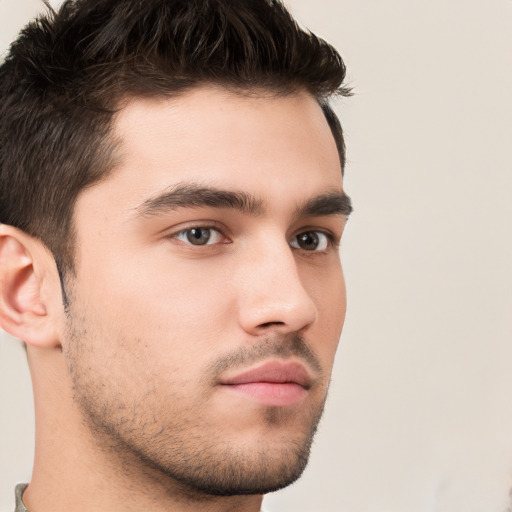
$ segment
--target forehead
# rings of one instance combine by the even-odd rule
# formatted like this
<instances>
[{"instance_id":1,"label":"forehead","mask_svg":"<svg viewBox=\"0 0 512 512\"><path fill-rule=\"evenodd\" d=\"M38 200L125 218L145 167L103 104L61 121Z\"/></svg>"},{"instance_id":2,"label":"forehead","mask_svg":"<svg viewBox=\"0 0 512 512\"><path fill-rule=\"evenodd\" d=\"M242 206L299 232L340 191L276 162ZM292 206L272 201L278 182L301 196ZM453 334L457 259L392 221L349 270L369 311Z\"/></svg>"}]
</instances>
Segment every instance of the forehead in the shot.
<instances>
[{"instance_id":1,"label":"forehead","mask_svg":"<svg viewBox=\"0 0 512 512\"><path fill-rule=\"evenodd\" d=\"M341 169L335 142L321 108L313 97L304 91L281 96L267 94L257 95L243 95L212 87L195 89L172 99L133 99L122 108L114 120L113 133L119 145L119 162L115 171L106 180L82 194L110 195L98 199L125 211L134 205L176 183L194 182L229 189L244 190L267 202L282 200L283 195L302 201L310 194L341 189Z\"/></svg>"}]
</instances>

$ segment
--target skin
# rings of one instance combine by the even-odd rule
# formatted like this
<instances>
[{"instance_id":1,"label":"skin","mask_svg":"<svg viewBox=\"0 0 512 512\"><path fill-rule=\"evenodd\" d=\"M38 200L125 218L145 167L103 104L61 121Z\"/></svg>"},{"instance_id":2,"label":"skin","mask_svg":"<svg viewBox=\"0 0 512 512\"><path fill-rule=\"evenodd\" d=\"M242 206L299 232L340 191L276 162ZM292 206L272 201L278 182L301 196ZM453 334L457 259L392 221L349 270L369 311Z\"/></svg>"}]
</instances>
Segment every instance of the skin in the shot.
<instances>
[{"instance_id":1,"label":"skin","mask_svg":"<svg viewBox=\"0 0 512 512\"><path fill-rule=\"evenodd\" d=\"M237 94L213 87L200 87L174 99L132 99L115 119L114 135L120 142L120 158L114 173L79 195L74 214L77 237L76 273L65 282L71 305L66 313L61 303L58 277L51 255L36 241L6 226L0 230L0 265L12 253L28 256L26 288L11 286L25 320L9 321L9 307L3 306L3 327L27 341L36 407L36 456L32 481L23 498L32 512L101 510L259 511L263 493L291 482L299 476L307 460L311 440L322 410L346 309L345 288L338 248L348 212L338 206L326 215L303 208L311 199L343 196L342 175L335 143L318 103L305 91L283 96ZM308 388L291 404L273 405L225 385L230 378L268 363L298 363L308 373ZM216 206L190 205L190 196L174 194L191 187L214 194ZM246 206L218 204L218 189L243 196ZM297 236L306 233L318 236L318 248L301 248ZM196 236L210 237L204 246L190 243L192 227Z\"/></svg>"}]
</instances>

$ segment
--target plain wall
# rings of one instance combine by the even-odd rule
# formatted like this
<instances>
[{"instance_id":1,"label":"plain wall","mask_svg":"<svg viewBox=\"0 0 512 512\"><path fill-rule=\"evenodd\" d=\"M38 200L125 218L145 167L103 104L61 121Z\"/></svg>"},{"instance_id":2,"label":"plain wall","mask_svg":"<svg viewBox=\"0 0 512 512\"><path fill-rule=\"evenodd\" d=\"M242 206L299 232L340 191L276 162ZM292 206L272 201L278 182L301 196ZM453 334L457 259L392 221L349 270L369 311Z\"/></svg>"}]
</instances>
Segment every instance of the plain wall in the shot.
<instances>
[{"instance_id":1,"label":"plain wall","mask_svg":"<svg viewBox=\"0 0 512 512\"><path fill-rule=\"evenodd\" d=\"M511 512L512 448L512 0L288 0L288 4L301 22L334 44L344 57L355 96L336 105L346 134L348 157L345 186L356 207L342 246L349 300L347 319L333 375L330 396L308 469L299 483L264 499L268 512ZM29 377L21 346L0 333L0 511L12 511L14 483L30 478L33 446L33 418ZM5 46L42 3L35 0L0 0L0 44Z\"/></svg>"}]
</instances>

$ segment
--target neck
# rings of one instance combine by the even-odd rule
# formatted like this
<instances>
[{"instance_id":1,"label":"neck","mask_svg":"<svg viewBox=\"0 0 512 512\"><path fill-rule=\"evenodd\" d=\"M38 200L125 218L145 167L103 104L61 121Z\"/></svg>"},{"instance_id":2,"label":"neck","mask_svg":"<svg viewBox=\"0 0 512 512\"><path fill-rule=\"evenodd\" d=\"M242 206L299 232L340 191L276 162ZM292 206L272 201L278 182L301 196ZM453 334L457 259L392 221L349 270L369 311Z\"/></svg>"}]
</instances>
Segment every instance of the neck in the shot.
<instances>
[{"instance_id":1,"label":"neck","mask_svg":"<svg viewBox=\"0 0 512 512\"><path fill-rule=\"evenodd\" d=\"M26 506L30 512L122 512L149 510L156 512L215 512L220 511L257 512L261 509L262 495L217 497L198 493L162 473L135 455L120 449L118 444L108 443L99 433L95 433L86 425L78 408L72 398L72 387L61 352L29 349L29 362L33 381L36 419L36 447L32 481L22 497Z\"/></svg>"}]
</instances>

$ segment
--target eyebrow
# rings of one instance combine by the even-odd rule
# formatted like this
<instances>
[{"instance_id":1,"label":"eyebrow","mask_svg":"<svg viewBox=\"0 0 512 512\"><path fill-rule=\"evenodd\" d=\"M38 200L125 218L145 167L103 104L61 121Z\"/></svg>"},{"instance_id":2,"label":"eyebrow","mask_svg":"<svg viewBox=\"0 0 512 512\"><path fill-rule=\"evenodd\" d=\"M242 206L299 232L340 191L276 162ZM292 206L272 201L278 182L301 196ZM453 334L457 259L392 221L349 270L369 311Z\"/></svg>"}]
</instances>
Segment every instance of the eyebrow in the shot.
<instances>
[{"instance_id":1,"label":"eyebrow","mask_svg":"<svg viewBox=\"0 0 512 512\"><path fill-rule=\"evenodd\" d=\"M298 216L318 216L341 215L349 216L353 210L350 197L342 191L322 194L307 201L305 204L298 208Z\"/></svg>"},{"instance_id":2,"label":"eyebrow","mask_svg":"<svg viewBox=\"0 0 512 512\"><path fill-rule=\"evenodd\" d=\"M235 191L219 189L211 186L206 186L190 183L177 185L157 195L146 200L135 209L140 216L147 217L157 216L181 208L199 208L204 207L222 209L233 209L249 215L258 216L264 213L263 201L244 191ZM348 215L352 212L351 200L345 193L336 191L327 193L311 198L297 208L297 216L313 216Z\"/></svg>"},{"instance_id":3,"label":"eyebrow","mask_svg":"<svg viewBox=\"0 0 512 512\"><path fill-rule=\"evenodd\" d=\"M263 204L252 195L242 191L231 191L223 190L208 186L204 186L193 184L178 184L178 185L154 197L148 199L139 206L136 209L140 215L147 217L155 216L163 213L181 208L203 207L232 209L256 216L263 213Z\"/></svg>"}]
</instances>

